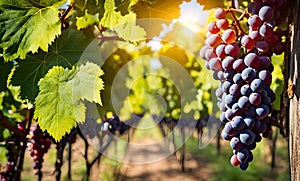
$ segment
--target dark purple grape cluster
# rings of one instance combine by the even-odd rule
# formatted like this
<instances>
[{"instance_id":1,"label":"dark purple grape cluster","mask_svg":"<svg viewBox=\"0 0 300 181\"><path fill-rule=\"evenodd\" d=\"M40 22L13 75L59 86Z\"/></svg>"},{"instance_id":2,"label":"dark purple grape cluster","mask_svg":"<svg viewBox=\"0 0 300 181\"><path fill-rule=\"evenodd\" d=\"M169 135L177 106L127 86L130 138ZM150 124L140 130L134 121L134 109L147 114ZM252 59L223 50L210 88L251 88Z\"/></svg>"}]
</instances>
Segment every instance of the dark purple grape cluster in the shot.
<instances>
[{"instance_id":1,"label":"dark purple grape cluster","mask_svg":"<svg viewBox=\"0 0 300 181\"><path fill-rule=\"evenodd\" d=\"M120 121L119 117L115 115L111 117L106 120L105 122L108 123L108 132L109 130L112 134L116 134L118 132L121 136L128 128L128 127L124 122Z\"/></svg>"},{"instance_id":2,"label":"dark purple grape cluster","mask_svg":"<svg viewBox=\"0 0 300 181\"><path fill-rule=\"evenodd\" d=\"M271 63L271 58L273 54L280 54L284 52L284 30L280 29L279 25L284 22L286 15L286 0L258 0L249 4L248 12L244 11L247 15L248 21L247 23L248 31L241 30L241 26L237 26L237 17L231 25L226 18L230 14L234 16L234 12L239 12L232 9L219 9L215 11L215 16L218 20L211 22L208 26L208 35L207 33L205 44L200 51L200 55L206 62L206 68L213 71L213 77L221 82L219 87L216 91L216 95L218 99L218 106L221 112L220 119L224 126L222 133L223 139L230 141L230 145L233 150L233 155L231 159L231 165L238 166L243 170L247 170L249 164L253 159L253 155L251 151L256 147L256 143L261 141L262 138L260 134L267 135L271 131L270 118L273 109L272 104L275 99L275 94L270 88L272 77L273 66Z\"/></svg>"},{"instance_id":3,"label":"dark purple grape cluster","mask_svg":"<svg viewBox=\"0 0 300 181\"><path fill-rule=\"evenodd\" d=\"M2 169L0 164L0 168L1 172L0 175L0 181L6 181L13 180L14 176L16 172L16 160L13 151L13 145L8 145L6 155L7 161L6 166L5 164L3 168Z\"/></svg>"},{"instance_id":4,"label":"dark purple grape cluster","mask_svg":"<svg viewBox=\"0 0 300 181\"><path fill-rule=\"evenodd\" d=\"M1 165L0 163L0 172L1 170L0 177L0 181L4 181L13 180L16 172L16 163L18 158L18 154L15 152L19 149L16 149L15 145L8 144L7 149L6 155L8 163L7 161L6 165L5 165L2 170ZM17 123L17 129L20 131L25 133L26 128L27 120L20 121L22 122Z\"/></svg>"},{"instance_id":5,"label":"dark purple grape cluster","mask_svg":"<svg viewBox=\"0 0 300 181\"><path fill-rule=\"evenodd\" d=\"M34 162L32 166L34 170L34 174L37 175L41 172L42 164L44 161L44 159L43 158L45 153L47 153L52 143L50 136L45 132L42 131L38 125L37 125L30 127L29 138L29 142L27 143L27 147Z\"/></svg>"}]
</instances>

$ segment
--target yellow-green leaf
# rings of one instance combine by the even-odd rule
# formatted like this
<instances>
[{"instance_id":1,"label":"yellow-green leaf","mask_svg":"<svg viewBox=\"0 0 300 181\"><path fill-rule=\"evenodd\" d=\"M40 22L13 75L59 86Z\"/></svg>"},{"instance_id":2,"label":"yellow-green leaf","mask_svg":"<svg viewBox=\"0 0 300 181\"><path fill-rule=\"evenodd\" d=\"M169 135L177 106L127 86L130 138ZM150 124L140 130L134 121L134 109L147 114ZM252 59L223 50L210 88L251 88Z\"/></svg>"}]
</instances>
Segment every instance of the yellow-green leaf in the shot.
<instances>
[{"instance_id":1,"label":"yellow-green leaf","mask_svg":"<svg viewBox=\"0 0 300 181\"><path fill-rule=\"evenodd\" d=\"M77 29L80 30L86 28L90 26L98 23L99 21L97 17L92 15L87 12L87 11L86 9L85 15L81 17L78 17L76 23Z\"/></svg>"},{"instance_id":2,"label":"yellow-green leaf","mask_svg":"<svg viewBox=\"0 0 300 181\"><path fill-rule=\"evenodd\" d=\"M69 69L58 66L54 66L39 82L38 84L40 91L35 101L36 107L35 112L35 116L42 130L47 130L48 132L54 139L59 140L74 127L77 123L81 123L85 121L85 112L86 108L83 101L84 100L101 104L100 92L103 88L103 81L98 77L104 73L96 64L91 63L87 63L76 68Z\"/></svg>"}]
</instances>

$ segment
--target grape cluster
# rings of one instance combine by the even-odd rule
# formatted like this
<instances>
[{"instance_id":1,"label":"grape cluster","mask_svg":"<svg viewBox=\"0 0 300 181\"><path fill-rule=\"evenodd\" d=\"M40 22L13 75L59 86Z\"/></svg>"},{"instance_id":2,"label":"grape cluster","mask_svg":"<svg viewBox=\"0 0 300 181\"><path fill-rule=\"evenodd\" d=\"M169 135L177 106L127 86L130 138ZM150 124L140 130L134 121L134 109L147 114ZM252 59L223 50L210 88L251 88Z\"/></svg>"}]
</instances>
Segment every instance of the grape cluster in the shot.
<instances>
[{"instance_id":1,"label":"grape cluster","mask_svg":"<svg viewBox=\"0 0 300 181\"><path fill-rule=\"evenodd\" d=\"M6 155L8 163L7 161L6 165L3 167L3 171L0 163L0 169L2 170L0 174L0 181L4 181L13 180L16 172L16 165L18 157L18 154L16 153L18 150L16 146L17 145L14 145L8 144L7 149ZM26 128L27 120L20 121L22 122L17 123L17 129L20 131L25 133Z\"/></svg>"},{"instance_id":2,"label":"grape cluster","mask_svg":"<svg viewBox=\"0 0 300 181\"><path fill-rule=\"evenodd\" d=\"M286 10L286 0L258 0L248 4L248 11L243 11L247 20L248 31L242 30L243 26L238 26L239 19L235 17L235 13L241 10L231 9L217 9L215 12L216 21L212 21L208 26L208 35L207 33L205 44L200 51L200 55L206 62L206 68L213 71L213 77L221 82L219 87L216 91L216 95L218 99L218 106L221 112L220 119L225 125L222 134L223 139L230 141L230 145L233 150L233 155L231 159L231 165L238 166L243 170L247 170L249 164L253 159L252 150L256 147L256 143L261 141L262 138L260 134L267 135L271 131L270 118L273 109L272 103L275 99L275 93L269 88L272 81L272 72L274 68L270 61L273 54L280 54L284 52L284 36L285 31L280 29L279 25L284 22L287 15ZM226 19L230 13L234 17L232 21Z\"/></svg>"},{"instance_id":3,"label":"grape cluster","mask_svg":"<svg viewBox=\"0 0 300 181\"><path fill-rule=\"evenodd\" d=\"M15 157L13 153L13 147L12 145L8 145L7 147L6 158L7 156L7 161L6 165L2 168L0 169L2 170L0 174L0 181L6 181L13 180L14 174L15 176L16 168L16 161Z\"/></svg>"},{"instance_id":4,"label":"grape cluster","mask_svg":"<svg viewBox=\"0 0 300 181\"><path fill-rule=\"evenodd\" d=\"M106 123L108 123L108 131L109 131L113 134L115 134L117 131L121 136L128 128L128 127L124 122L120 121L119 117L114 115L114 116L111 117L106 120Z\"/></svg>"},{"instance_id":5,"label":"grape cluster","mask_svg":"<svg viewBox=\"0 0 300 181\"><path fill-rule=\"evenodd\" d=\"M34 162L32 166L34 170L34 174L37 175L41 172L42 164L44 161L43 157L45 153L49 150L50 147L52 142L50 137L47 133L42 131L38 125L37 125L30 127L29 138L29 142L27 143L27 147Z\"/></svg>"}]
</instances>

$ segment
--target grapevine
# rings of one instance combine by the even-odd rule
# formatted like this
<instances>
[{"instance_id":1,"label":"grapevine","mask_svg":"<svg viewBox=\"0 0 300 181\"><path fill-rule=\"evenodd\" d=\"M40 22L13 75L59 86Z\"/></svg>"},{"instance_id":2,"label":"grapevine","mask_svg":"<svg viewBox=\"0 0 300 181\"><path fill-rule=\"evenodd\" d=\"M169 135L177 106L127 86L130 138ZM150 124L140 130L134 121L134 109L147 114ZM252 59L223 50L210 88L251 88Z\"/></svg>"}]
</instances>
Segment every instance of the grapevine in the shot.
<instances>
[{"instance_id":1,"label":"grapevine","mask_svg":"<svg viewBox=\"0 0 300 181\"><path fill-rule=\"evenodd\" d=\"M220 117L220 121L225 125L221 135L224 140L230 141L230 145L233 150L233 155L230 161L233 166L239 166L242 170L246 170L249 164L253 159L252 150L256 147L256 143L261 141L262 136L268 136L271 130L272 119L271 114L273 110L272 104L275 100L275 95L271 88L273 66L270 60L274 54L278 55L284 53L285 43L285 30L280 28L284 27L287 16L286 9L287 2L284 0L258 0L248 4L248 9L243 10L232 7L225 9L217 9L214 15L217 20L210 22L208 26L208 32L206 36L205 44L200 51L200 55L206 62L206 68L213 71L213 77L220 82L220 86L216 91L216 95L218 99L218 106L221 112ZM240 18L235 17L237 13L241 14ZM240 24L246 20L244 26Z\"/></svg>"}]
</instances>

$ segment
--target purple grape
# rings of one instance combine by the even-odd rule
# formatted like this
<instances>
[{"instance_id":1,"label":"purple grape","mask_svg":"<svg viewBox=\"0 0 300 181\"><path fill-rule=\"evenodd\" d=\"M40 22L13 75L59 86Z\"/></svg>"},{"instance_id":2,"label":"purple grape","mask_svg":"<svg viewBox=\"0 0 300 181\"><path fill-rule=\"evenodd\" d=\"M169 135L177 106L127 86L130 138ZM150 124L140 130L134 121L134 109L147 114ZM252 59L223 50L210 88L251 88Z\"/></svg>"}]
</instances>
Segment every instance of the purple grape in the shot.
<instances>
[{"instance_id":1,"label":"purple grape","mask_svg":"<svg viewBox=\"0 0 300 181\"><path fill-rule=\"evenodd\" d=\"M240 86L245 82L243 81L241 73L238 73L234 75L233 79L234 83Z\"/></svg>"},{"instance_id":2,"label":"purple grape","mask_svg":"<svg viewBox=\"0 0 300 181\"><path fill-rule=\"evenodd\" d=\"M210 46L210 47L215 48L219 45L220 45L222 41L220 35L216 34L213 34L208 37L206 39L205 43Z\"/></svg>"},{"instance_id":3,"label":"purple grape","mask_svg":"<svg viewBox=\"0 0 300 181\"><path fill-rule=\"evenodd\" d=\"M254 92L250 94L249 99L250 103L253 105L259 105L261 102L261 96L257 93Z\"/></svg>"},{"instance_id":4,"label":"purple grape","mask_svg":"<svg viewBox=\"0 0 300 181\"><path fill-rule=\"evenodd\" d=\"M221 30L217 27L216 22L217 21L211 21L213 22L209 23L207 27L208 27L208 31L212 34L215 34L219 32Z\"/></svg>"},{"instance_id":5,"label":"purple grape","mask_svg":"<svg viewBox=\"0 0 300 181\"><path fill-rule=\"evenodd\" d=\"M222 64L223 69L226 70L233 70L233 67L232 66L235 60L233 57L229 56L227 56L227 57L223 59Z\"/></svg>"},{"instance_id":6,"label":"purple grape","mask_svg":"<svg viewBox=\"0 0 300 181\"><path fill-rule=\"evenodd\" d=\"M259 129L255 130L259 133L262 133L266 131L267 127L267 124L263 121L261 121L261 127L260 125Z\"/></svg>"},{"instance_id":7,"label":"purple grape","mask_svg":"<svg viewBox=\"0 0 300 181\"><path fill-rule=\"evenodd\" d=\"M258 41L261 40L262 37L258 31L252 31L250 32L249 33L249 37L253 39L254 41Z\"/></svg>"},{"instance_id":8,"label":"purple grape","mask_svg":"<svg viewBox=\"0 0 300 181\"><path fill-rule=\"evenodd\" d=\"M229 44L235 41L236 37L236 34L234 30L232 29L228 29L224 31L221 38L223 41L224 42L227 44Z\"/></svg>"},{"instance_id":9,"label":"purple grape","mask_svg":"<svg viewBox=\"0 0 300 181\"><path fill-rule=\"evenodd\" d=\"M263 139L262 138L259 134L256 134L255 142L259 142Z\"/></svg>"},{"instance_id":10,"label":"purple grape","mask_svg":"<svg viewBox=\"0 0 300 181\"><path fill-rule=\"evenodd\" d=\"M209 66L211 70L217 71L222 70L222 68L221 63L222 63L219 58L212 58L209 62Z\"/></svg>"},{"instance_id":11,"label":"purple grape","mask_svg":"<svg viewBox=\"0 0 300 181\"><path fill-rule=\"evenodd\" d=\"M273 31L273 26L271 24L267 23L268 24L263 24L259 29L259 34L263 37L268 38L272 36L274 32Z\"/></svg>"},{"instance_id":12,"label":"purple grape","mask_svg":"<svg viewBox=\"0 0 300 181\"><path fill-rule=\"evenodd\" d=\"M227 109L225 113L225 116L228 121L229 121L235 116L232 111L231 109Z\"/></svg>"},{"instance_id":13,"label":"purple grape","mask_svg":"<svg viewBox=\"0 0 300 181\"><path fill-rule=\"evenodd\" d=\"M254 106L250 106L248 109L244 110L244 114L247 116L254 116L255 114L255 107Z\"/></svg>"},{"instance_id":14,"label":"purple grape","mask_svg":"<svg viewBox=\"0 0 300 181\"><path fill-rule=\"evenodd\" d=\"M246 84L242 86L240 90L242 95L247 96L249 96L252 92L252 91L249 85L247 84Z\"/></svg>"},{"instance_id":15,"label":"purple grape","mask_svg":"<svg viewBox=\"0 0 300 181\"><path fill-rule=\"evenodd\" d=\"M230 108L232 107L232 106L236 101L237 100L233 97L235 96L233 96L229 94L227 95L226 96L224 101L226 105Z\"/></svg>"},{"instance_id":16,"label":"purple grape","mask_svg":"<svg viewBox=\"0 0 300 181\"><path fill-rule=\"evenodd\" d=\"M217 46L216 50L214 51L216 51L216 55L220 58L222 59L226 57L225 48L225 44L219 44L221 45Z\"/></svg>"},{"instance_id":17,"label":"purple grape","mask_svg":"<svg viewBox=\"0 0 300 181\"><path fill-rule=\"evenodd\" d=\"M271 73L267 70L263 70L261 71L260 71L258 75L261 80L264 81L265 84L270 85L272 81L272 77Z\"/></svg>"},{"instance_id":18,"label":"purple grape","mask_svg":"<svg viewBox=\"0 0 300 181\"><path fill-rule=\"evenodd\" d=\"M247 162L249 154L249 150L246 148L244 147L240 149L237 153L237 157L240 162L243 163Z\"/></svg>"},{"instance_id":19,"label":"purple grape","mask_svg":"<svg viewBox=\"0 0 300 181\"><path fill-rule=\"evenodd\" d=\"M248 150L252 150L256 148L256 142L255 141L251 144L246 146L246 147ZM248 161L248 160L247 159L247 161Z\"/></svg>"},{"instance_id":20,"label":"purple grape","mask_svg":"<svg viewBox=\"0 0 300 181\"><path fill-rule=\"evenodd\" d=\"M240 163L239 168L240 166L240 169L244 171L245 169L246 171L249 165L249 163L247 162L243 163Z\"/></svg>"},{"instance_id":21,"label":"purple grape","mask_svg":"<svg viewBox=\"0 0 300 181\"><path fill-rule=\"evenodd\" d=\"M268 6L263 6L259 11L259 18L263 21L269 21L273 19L274 17L274 12L272 8Z\"/></svg>"},{"instance_id":22,"label":"purple grape","mask_svg":"<svg viewBox=\"0 0 300 181\"><path fill-rule=\"evenodd\" d=\"M276 45L279 41L279 39L277 35L275 33L274 35L266 39L266 42L271 45Z\"/></svg>"},{"instance_id":23,"label":"purple grape","mask_svg":"<svg viewBox=\"0 0 300 181\"><path fill-rule=\"evenodd\" d=\"M240 137L239 135L240 140L243 144L248 145L252 144L255 140L256 135L255 135L254 131L253 133L250 129L244 129L246 130L242 130L240 133Z\"/></svg>"},{"instance_id":24,"label":"purple grape","mask_svg":"<svg viewBox=\"0 0 300 181\"><path fill-rule=\"evenodd\" d=\"M218 19L216 24L218 28L224 30L228 29L229 25L229 24L228 20L224 19Z\"/></svg>"},{"instance_id":25,"label":"purple grape","mask_svg":"<svg viewBox=\"0 0 300 181\"><path fill-rule=\"evenodd\" d=\"M253 154L250 150L249 153L249 154L247 162L252 162L253 160Z\"/></svg>"},{"instance_id":26,"label":"purple grape","mask_svg":"<svg viewBox=\"0 0 300 181\"><path fill-rule=\"evenodd\" d=\"M258 56L254 53L250 53L246 55L244 59L245 63L248 67L250 67L254 69L258 69L259 68L261 63L260 64L260 60L259 56Z\"/></svg>"},{"instance_id":27,"label":"purple grape","mask_svg":"<svg viewBox=\"0 0 300 181\"><path fill-rule=\"evenodd\" d=\"M234 83L230 81L225 81L224 83L223 81L222 87L222 91L225 93L229 93L229 90L230 86Z\"/></svg>"},{"instance_id":28,"label":"purple grape","mask_svg":"<svg viewBox=\"0 0 300 181\"><path fill-rule=\"evenodd\" d=\"M241 87L237 84L232 84L230 88L229 89L229 94L235 97L236 99L240 94L240 89Z\"/></svg>"},{"instance_id":29,"label":"purple grape","mask_svg":"<svg viewBox=\"0 0 300 181\"><path fill-rule=\"evenodd\" d=\"M232 70L225 70L223 73L224 78L228 80L233 80L233 78L236 73L236 71Z\"/></svg>"},{"instance_id":30,"label":"purple grape","mask_svg":"<svg viewBox=\"0 0 300 181\"><path fill-rule=\"evenodd\" d=\"M246 67L246 66L243 59L238 59L235 61L234 62L232 66L234 70L238 72L242 72L242 69L243 71Z\"/></svg>"},{"instance_id":31,"label":"purple grape","mask_svg":"<svg viewBox=\"0 0 300 181\"><path fill-rule=\"evenodd\" d=\"M238 45L234 43L230 44L229 44L225 46L225 51L226 55L228 55L232 57L237 57L239 53L240 49Z\"/></svg>"},{"instance_id":32,"label":"purple grape","mask_svg":"<svg viewBox=\"0 0 300 181\"><path fill-rule=\"evenodd\" d=\"M260 53L264 53L268 51L269 49L269 44L265 41L258 41L256 44L256 48Z\"/></svg>"},{"instance_id":33,"label":"purple grape","mask_svg":"<svg viewBox=\"0 0 300 181\"><path fill-rule=\"evenodd\" d=\"M225 112L222 112L220 115L220 121L223 123L228 122L227 118L225 116Z\"/></svg>"},{"instance_id":34,"label":"purple grape","mask_svg":"<svg viewBox=\"0 0 300 181\"><path fill-rule=\"evenodd\" d=\"M232 128L236 130L242 130L246 125L242 117L240 116L236 116L232 119L231 124Z\"/></svg>"},{"instance_id":35,"label":"purple grape","mask_svg":"<svg viewBox=\"0 0 300 181\"><path fill-rule=\"evenodd\" d=\"M245 125L246 123L247 128L251 129L254 128L255 124L255 121L252 116L246 116L244 119Z\"/></svg>"},{"instance_id":36,"label":"purple grape","mask_svg":"<svg viewBox=\"0 0 300 181\"><path fill-rule=\"evenodd\" d=\"M209 47L210 46L204 45L201 49L199 53L200 57L205 60L207 60L205 54Z\"/></svg>"},{"instance_id":37,"label":"purple grape","mask_svg":"<svg viewBox=\"0 0 300 181\"><path fill-rule=\"evenodd\" d=\"M232 106L232 111L234 115L240 115L243 111L238 105L238 103L234 103Z\"/></svg>"},{"instance_id":38,"label":"purple grape","mask_svg":"<svg viewBox=\"0 0 300 181\"><path fill-rule=\"evenodd\" d=\"M261 20L258 15L253 15L251 16L250 16L248 20L248 24L251 28L253 30L257 30L260 25L262 24Z\"/></svg>"},{"instance_id":39,"label":"purple grape","mask_svg":"<svg viewBox=\"0 0 300 181\"><path fill-rule=\"evenodd\" d=\"M227 122L224 127L223 131L230 135L230 136L234 136L239 132L237 130L233 129L230 122Z\"/></svg>"},{"instance_id":40,"label":"purple grape","mask_svg":"<svg viewBox=\"0 0 300 181\"><path fill-rule=\"evenodd\" d=\"M233 137L230 141L230 145L232 149L236 150L240 150L243 146L243 145L239 139L238 137Z\"/></svg>"},{"instance_id":41,"label":"purple grape","mask_svg":"<svg viewBox=\"0 0 300 181\"><path fill-rule=\"evenodd\" d=\"M248 109L251 105L249 101L249 98L247 96L243 96L239 98L238 103L239 107L244 110Z\"/></svg>"},{"instance_id":42,"label":"purple grape","mask_svg":"<svg viewBox=\"0 0 300 181\"><path fill-rule=\"evenodd\" d=\"M262 103L268 105L270 105L272 102L270 98L268 97L266 97L262 99Z\"/></svg>"},{"instance_id":43,"label":"purple grape","mask_svg":"<svg viewBox=\"0 0 300 181\"><path fill-rule=\"evenodd\" d=\"M218 19L224 19L225 18L227 13L224 9L220 8L218 8L215 12L214 16Z\"/></svg>"},{"instance_id":44,"label":"purple grape","mask_svg":"<svg viewBox=\"0 0 300 181\"><path fill-rule=\"evenodd\" d=\"M265 56L261 56L260 59L261 63L261 67L259 68L264 69L268 67L269 67L271 62L269 58Z\"/></svg>"},{"instance_id":45,"label":"purple grape","mask_svg":"<svg viewBox=\"0 0 300 181\"><path fill-rule=\"evenodd\" d=\"M257 118L258 119L260 120L267 116L269 113L269 107L263 104L262 104L258 106L257 106L256 110Z\"/></svg>"},{"instance_id":46,"label":"purple grape","mask_svg":"<svg viewBox=\"0 0 300 181\"><path fill-rule=\"evenodd\" d=\"M249 67L249 68L244 69L242 72L242 79L246 82L252 82L256 76L256 74L254 70L254 69Z\"/></svg>"},{"instance_id":47,"label":"purple grape","mask_svg":"<svg viewBox=\"0 0 300 181\"><path fill-rule=\"evenodd\" d=\"M260 92L264 89L265 85L263 81L260 79L254 79L251 83L251 85L250 86L252 91L255 92Z\"/></svg>"},{"instance_id":48,"label":"purple grape","mask_svg":"<svg viewBox=\"0 0 300 181\"><path fill-rule=\"evenodd\" d=\"M230 140L234 137L230 135L224 131L222 131L221 136L224 140L230 141Z\"/></svg>"},{"instance_id":49,"label":"purple grape","mask_svg":"<svg viewBox=\"0 0 300 181\"><path fill-rule=\"evenodd\" d=\"M214 49L212 48L208 48L205 53L205 59L208 61L212 59L213 58L217 58L218 56L216 54Z\"/></svg>"},{"instance_id":50,"label":"purple grape","mask_svg":"<svg viewBox=\"0 0 300 181\"><path fill-rule=\"evenodd\" d=\"M254 46L254 42L255 43L253 39L249 36L248 35L244 35L241 40L241 45L244 47L248 50L252 50Z\"/></svg>"}]
</instances>

